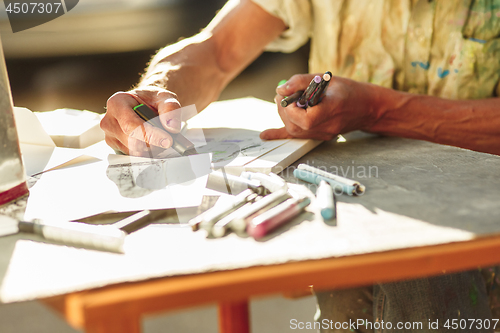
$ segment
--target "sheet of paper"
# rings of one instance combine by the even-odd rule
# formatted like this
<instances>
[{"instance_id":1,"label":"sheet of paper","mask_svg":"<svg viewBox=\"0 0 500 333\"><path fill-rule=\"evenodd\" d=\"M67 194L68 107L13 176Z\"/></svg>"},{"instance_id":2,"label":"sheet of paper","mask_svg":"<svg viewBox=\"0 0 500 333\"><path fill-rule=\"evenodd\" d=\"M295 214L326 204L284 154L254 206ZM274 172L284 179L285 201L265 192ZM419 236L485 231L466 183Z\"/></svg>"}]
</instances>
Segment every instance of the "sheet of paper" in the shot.
<instances>
[{"instance_id":1,"label":"sheet of paper","mask_svg":"<svg viewBox=\"0 0 500 333\"><path fill-rule=\"evenodd\" d=\"M267 173L271 171L280 171L275 167L285 167L318 145L322 141L293 139L264 141L259 138L261 132L270 128L280 128L284 126L276 108L275 104L253 98L244 98L231 100L212 103L209 107L188 121L185 134L188 138L190 131L203 129L206 146L198 147L197 151L212 152L214 158L212 167L215 169L223 167L230 173L237 174L244 170L260 171ZM196 144L196 138L192 141Z\"/></svg>"},{"instance_id":2,"label":"sheet of paper","mask_svg":"<svg viewBox=\"0 0 500 333\"><path fill-rule=\"evenodd\" d=\"M284 126L282 121L278 114L276 105L272 103L251 97L243 98L231 100L215 102L211 104L204 110L194 117L187 121L188 128L238 128L260 132L269 128L279 128Z\"/></svg>"},{"instance_id":3,"label":"sheet of paper","mask_svg":"<svg viewBox=\"0 0 500 333\"><path fill-rule=\"evenodd\" d=\"M35 114L26 108L18 107L14 107L14 115L20 143L30 144L35 145L42 146L55 147L56 145L44 129Z\"/></svg>"},{"instance_id":4,"label":"sheet of paper","mask_svg":"<svg viewBox=\"0 0 500 333\"><path fill-rule=\"evenodd\" d=\"M30 176L65 165L81 162L83 152L78 149L63 148L20 143L20 147L23 161L27 175Z\"/></svg>"},{"instance_id":5,"label":"sheet of paper","mask_svg":"<svg viewBox=\"0 0 500 333\"><path fill-rule=\"evenodd\" d=\"M207 153L193 156L164 160L147 159L116 155L111 155L108 161L103 161L59 169L44 173L35 185L31 188L24 219L40 218L47 220L54 219L73 220L108 211L118 211L122 212L149 209L158 209L188 207L200 205L210 168L210 157Z\"/></svg>"},{"instance_id":6,"label":"sheet of paper","mask_svg":"<svg viewBox=\"0 0 500 333\"><path fill-rule=\"evenodd\" d=\"M27 175L30 176L55 168L62 165L68 165L72 161L73 163L82 162L83 150L56 147L53 141L44 129L35 114L26 108L14 107L14 114L19 137L20 148L25 169ZM74 160L79 157L81 159Z\"/></svg>"},{"instance_id":7,"label":"sheet of paper","mask_svg":"<svg viewBox=\"0 0 500 333\"><path fill-rule=\"evenodd\" d=\"M65 108L47 112L36 112L35 114L45 130L50 136L56 145L60 147L77 148L83 148L100 141L104 140L104 134L99 125L103 115L93 112L85 110L78 110Z\"/></svg>"}]
</instances>

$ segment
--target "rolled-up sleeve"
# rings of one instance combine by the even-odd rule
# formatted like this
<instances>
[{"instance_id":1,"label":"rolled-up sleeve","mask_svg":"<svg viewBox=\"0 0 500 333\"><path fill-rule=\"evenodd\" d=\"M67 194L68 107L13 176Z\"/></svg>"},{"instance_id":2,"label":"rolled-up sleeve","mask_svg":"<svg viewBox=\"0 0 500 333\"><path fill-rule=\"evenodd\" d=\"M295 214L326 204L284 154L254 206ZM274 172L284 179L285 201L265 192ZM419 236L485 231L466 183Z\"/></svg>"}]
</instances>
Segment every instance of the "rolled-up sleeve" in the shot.
<instances>
[{"instance_id":1,"label":"rolled-up sleeve","mask_svg":"<svg viewBox=\"0 0 500 333\"><path fill-rule=\"evenodd\" d=\"M312 14L311 5L309 0L251 0L272 15L277 17L283 20L287 27L287 30L282 33L278 38L269 44L266 48L267 51L280 52L293 52L306 43L310 37L312 22Z\"/></svg>"}]
</instances>

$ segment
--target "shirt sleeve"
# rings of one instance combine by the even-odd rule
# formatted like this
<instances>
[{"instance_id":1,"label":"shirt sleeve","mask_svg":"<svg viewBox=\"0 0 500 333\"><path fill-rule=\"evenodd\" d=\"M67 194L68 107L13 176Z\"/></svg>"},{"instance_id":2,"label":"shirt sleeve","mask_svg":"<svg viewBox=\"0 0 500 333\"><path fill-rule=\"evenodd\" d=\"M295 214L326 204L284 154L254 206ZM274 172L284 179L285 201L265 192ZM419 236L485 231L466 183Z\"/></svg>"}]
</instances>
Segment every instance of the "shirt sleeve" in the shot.
<instances>
[{"instance_id":1,"label":"shirt sleeve","mask_svg":"<svg viewBox=\"0 0 500 333\"><path fill-rule=\"evenodd\" d=\"M282 33L278 38L269 44L266 48L267 51L291 53L296 50L307 42L310 37L310 33L312 28L312 14L311 5L309 0L251 0L272 15L277 17L283 20L287 27L287 30Z\"/></svg>"}]
</instances>

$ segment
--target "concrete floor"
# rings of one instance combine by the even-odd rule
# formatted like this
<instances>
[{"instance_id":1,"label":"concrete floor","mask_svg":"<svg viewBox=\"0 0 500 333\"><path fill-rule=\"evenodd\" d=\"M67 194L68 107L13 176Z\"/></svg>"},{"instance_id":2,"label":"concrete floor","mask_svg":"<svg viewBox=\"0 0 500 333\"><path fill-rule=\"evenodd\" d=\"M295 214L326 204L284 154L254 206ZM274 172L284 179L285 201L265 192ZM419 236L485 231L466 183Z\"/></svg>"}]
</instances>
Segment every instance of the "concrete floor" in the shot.
<instances>
[{"instance_id":1,"label":"concrete floor","mask_svg":"<svg viewBox=\"0 0 500 333\"><path fill-rule=\"evenodd\" d=\"M26 106L35 111L44 111L65 107L103 112L106 99L116 91L129 89L137 80L152 52L139 52L130 54L44 59L18 60L8 60L7 62L15 106ZM229 85L219 99L228 99L246 96L252 96L271 101L273 100L275 87L280 80L288 78L296 73L307 72L307 47L292 54L265 54ZM291 332L290 320L311 321L316 310L313 296L294 300L285 299L279 296L268 298L252 300L251 307L252 332L269 333ZM76 332L53 312L40 303L35 301L16 304L0 305L0 333L65 333ZM217 332L217 311L215 305L144 318L143 322L144 332L149 333L162 332L202 332L206 333Z\"/></svg>"},{"instance_id":2,"label":"concrete floor","mask_svg":"<svg viewBox=\"0 0 500 333\"><path fill-rule=\"evenodd\" d=\"M272 297L274 298L258 299L251 302L251 331L255 333L282 333L294 331L290 327L290 319L296 319L303 322L312 321L315 310L314 297L307 297L294 300L285 299L280 297ZM34 301L23 303L0 305L0 332L5 333L70 333L81 332L71 327L54 312L40 303ZM145 318L142 323L143 333L196 333L200 332L207 333L218 333L217 314L216 306L207 306L188 310L172 312L152 317Z\"/></svg>"}]
</instances>

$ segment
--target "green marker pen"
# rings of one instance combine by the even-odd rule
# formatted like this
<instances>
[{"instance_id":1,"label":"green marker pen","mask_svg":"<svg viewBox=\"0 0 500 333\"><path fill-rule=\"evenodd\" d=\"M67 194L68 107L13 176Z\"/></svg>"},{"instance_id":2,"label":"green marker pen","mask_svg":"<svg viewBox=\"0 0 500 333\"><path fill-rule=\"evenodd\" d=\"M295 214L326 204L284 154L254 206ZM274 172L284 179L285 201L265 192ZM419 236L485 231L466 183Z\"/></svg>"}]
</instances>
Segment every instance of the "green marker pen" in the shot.
<instances>
[{"instance_id":1,"label":"green marker pen","mask_svg":"<svg viewBox=\"0 0 500 333\"><path fill-rule=\"evenodd\" d=\"M172 144L172 148L177 151L180 155L185 156L197 154L197 152L195 149L194 144L181 134L177 134L169 133L173 140ZM133 108L137 115L143 120L152 124L157 128L164 129L160 121L157 113L148 106L144 104L139 104Z\"/></svg>"}]
</instances>

